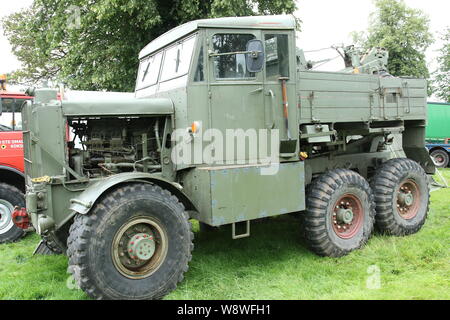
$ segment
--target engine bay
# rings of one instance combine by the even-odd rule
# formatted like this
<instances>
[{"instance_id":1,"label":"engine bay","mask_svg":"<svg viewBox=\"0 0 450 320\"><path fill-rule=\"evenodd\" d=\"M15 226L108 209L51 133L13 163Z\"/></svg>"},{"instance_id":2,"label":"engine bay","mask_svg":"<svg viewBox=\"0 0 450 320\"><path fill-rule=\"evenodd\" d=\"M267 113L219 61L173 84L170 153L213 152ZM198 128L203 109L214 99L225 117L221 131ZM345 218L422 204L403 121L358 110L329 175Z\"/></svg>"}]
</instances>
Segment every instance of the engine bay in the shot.
<instances>
[{"instance_id":1,"label":"engine bay","mask_svg":"<svg viewBox=\"0 0 450 320\"><path fill-rule=\"evenodd\" d=\"M162 122L159 118L151 117L120 117L114 118L110 118L68 119L69 130L68 135L69 160L70 166L79 174L90 178L131 171L153 172L161 169L160 161L161 139Z\"/></svg>"}]
</instances>

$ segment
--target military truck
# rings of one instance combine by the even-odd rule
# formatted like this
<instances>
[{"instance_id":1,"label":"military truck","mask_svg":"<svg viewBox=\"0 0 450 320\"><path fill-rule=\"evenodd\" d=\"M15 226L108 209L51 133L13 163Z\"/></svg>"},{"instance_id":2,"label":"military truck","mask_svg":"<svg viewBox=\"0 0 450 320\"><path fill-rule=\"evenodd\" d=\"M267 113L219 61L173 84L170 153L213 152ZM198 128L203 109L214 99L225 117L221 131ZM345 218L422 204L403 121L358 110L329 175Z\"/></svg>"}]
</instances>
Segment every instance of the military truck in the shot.
<instances>
[{"instance_id":1,"label":"military truck","mask_svg":"<svg viewBox=\"0 0 450 320\"><path fill-rule=\"evenodd\" d=\"M365 245L375 226L384 233L400 236L412 234L420 230L427 216L429 197L427 178L435 169L424 144L426 117L426 82L422 79L394 78L380 67L363 74L356 66L352 72L321 72L312 70L295 43L295 19L290 16L255 16L199 20L184 24L160 36L141 50L134 98L119 99L106 94L100 99L84 99L58 101L56 90L44 88L29 93L35 97L23 110L27 213L38 233L57 242L69 257L69 268L83 291L95 299L159 299L175 289L187 270L193 248L192 218L209 227L229 225L234 239L250 236L250 225L253 220L287 214L299 214L299 230L312 250L320 256L340 257ZM27 217L17 209L17 220Z\"/></svg>"}]
</instances>

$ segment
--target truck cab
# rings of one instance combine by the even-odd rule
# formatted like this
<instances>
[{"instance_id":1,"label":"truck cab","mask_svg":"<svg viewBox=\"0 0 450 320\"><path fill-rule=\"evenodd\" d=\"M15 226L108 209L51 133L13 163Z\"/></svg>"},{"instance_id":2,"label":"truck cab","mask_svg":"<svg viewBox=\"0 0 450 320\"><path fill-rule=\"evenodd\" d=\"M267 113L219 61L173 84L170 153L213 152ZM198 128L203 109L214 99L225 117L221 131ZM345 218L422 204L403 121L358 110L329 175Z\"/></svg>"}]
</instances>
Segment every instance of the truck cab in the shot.
<instances>
[{"instance_id":1,"label":"truck cab","mask_svg":"<svg viewBox=\"0 0 450 320\"><path fill-rule=\"evenodd\" d=\"M282 97L280 77L286 78L287 102L290 106L289 120L294 124L298 118L296 89L297 67L295 39L295 20L289 17L269 16L264 18L258 17L209 19L190 22L168 32L153 41L141 51L139 57L141 62L136 83L136 98L165 97L173 99L177 127L189 127L195 122L201 123L203 132L213 128L224 132L228 129L270 129L283 126L284 121L281 109L274 110ZM260 51L262 61L259 72L250 72L247 65L248 44L254 41L259 41L261 45ZM291 126L290 135L294 137L298 135L298 128ZM290 159L298 159L297 153L293 149ZM225 157L224 161L234 161ZM251 160L261 160L257 157Z\"/></svg>"},{"instance_id":2,"label":"truck cab","mask_svg":"<svg viewBox=\"0 0 450 320\"><path fill-rule=\"evenodd\" d=\"M25 189L23 145L21 114L23 103L32 98L22 93L14 93L4 90L0 92L0 243L16 241L20 239L25 234L23 230L14 225L12 218L13 210L15 206L25 207L24 195Z\"/></svg>"}]
</instances>

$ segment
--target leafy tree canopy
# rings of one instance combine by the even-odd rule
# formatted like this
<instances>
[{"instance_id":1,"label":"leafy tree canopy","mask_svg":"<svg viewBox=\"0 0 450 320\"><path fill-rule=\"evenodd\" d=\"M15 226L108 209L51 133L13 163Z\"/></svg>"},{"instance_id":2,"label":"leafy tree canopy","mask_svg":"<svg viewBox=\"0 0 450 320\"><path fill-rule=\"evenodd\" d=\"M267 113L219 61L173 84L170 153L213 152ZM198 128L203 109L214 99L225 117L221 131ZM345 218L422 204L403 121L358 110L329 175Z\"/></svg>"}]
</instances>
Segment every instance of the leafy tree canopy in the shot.
<instances>
[{"instance_id":1,"label":"leafy tree canopy","mask_svg":"<svg viewBox=\"0 0 450 320\"><path fill-rule=\"evenodd\" d=\"M439 51L439 56L437 59L439 65L438 69L434 73L433 90L437 97L438 97L444 101L450 102L450 27L448 27L442 36L443 44L442 48Z\"/></svg>"},{"instance_id":2,"label":"leafy tree canopy","mask_svg":"<svg viewBox=\"0 0 450 320\"><path fill-rule=\"evenodd\" d=\"M174 27L191 20L225 16L240 16L261 14L265 15L272 14L293 13L296 9L295 0L35 0L30 8L8 16L2 21L4 32L13 47L13 51L24 66L13 74L13 78L20 82L35 83L45 79L63 82L72 89L89 90L133 91L138 64L137 57L139 51L153 39Z\"/></svg>"},{"instance_id":3,"label":"leafy tree canopy","mask_svg":"<svg viewBox=\"0 0 450 320\"><path fill-rule=\"evenodd\" d=\"M425 55L425 51L433 42L433 37L429 30L429 18L420 10L407 7L403 0L375 0L375 4L376 10L370 16L368 32L354 33L354 37L355 41L366 49L373 47L380 46L386 48L389 52L389 56L388 69L391 74L397 76L408 76L424 78L429 78L430 75L426 64Z\"/></svg>"}]
</instances>

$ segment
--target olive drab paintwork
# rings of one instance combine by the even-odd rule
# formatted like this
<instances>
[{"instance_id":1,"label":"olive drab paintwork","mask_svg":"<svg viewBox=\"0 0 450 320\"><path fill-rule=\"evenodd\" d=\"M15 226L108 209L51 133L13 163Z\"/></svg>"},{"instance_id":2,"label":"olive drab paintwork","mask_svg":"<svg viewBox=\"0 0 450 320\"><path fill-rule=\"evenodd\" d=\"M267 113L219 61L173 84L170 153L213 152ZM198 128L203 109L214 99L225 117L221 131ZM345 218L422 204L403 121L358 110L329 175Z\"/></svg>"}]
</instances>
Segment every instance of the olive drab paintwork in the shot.
<instances>
[{"instance_id":1,"label":"olive drab paintwork","mask_svg":"<svg viewBox=\"0 0 450 320\"><path fill-rule=\"evenodd\" d=\"M388 75L338 72L321 72L308 69L301 51L295 47L295 19L290 16L259 17L221 18L190 22L161 35L141 51L135 97L119 99L102 92L95 100L83 99L57 101L56 91L41 89L34 91L35 101L28 103L23 112L27 185L28 210L39 233L52 233L64 243L64 234L57 232L70 223L75 214L87 214L100 197L116 186L128 181L158 184L178 197L193 218L210 225L216 226L305 210L305 188L316 175L335 168L354 169L366 178L381 164L391 158L408 157L419 162L430 174L435 169L424 147L426 116L426 81L422 79L396 78ZM171 154L177 142L184 143L194 151L202 148L201 134L213 128L224 135L230 129L279 131L276 143L270 142L268 148L279 144L278 169L276 175L261 175L261 153L240 155L224 153L221 165L210 165L201 158L188 162L175 161ZM260 72L249 72L244 65L249 54L264 55L265 62ZM263 45L263 52L247 51L247 42L258 39ZM43 176L50 176L48 183L35 180ZM247 163L236 163L239 159ZM189 137L183 140L183 133Z\"/></svg>"}]
</instances>

